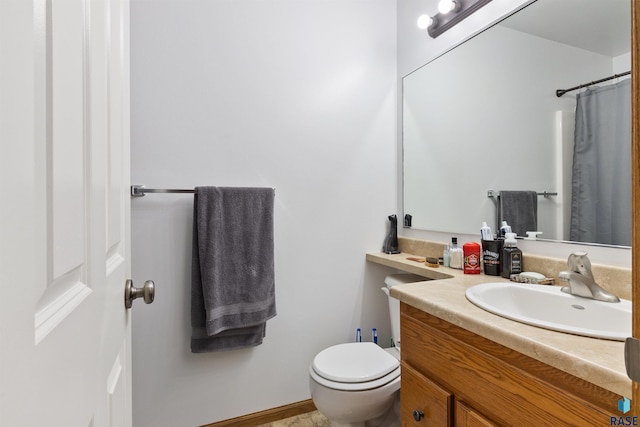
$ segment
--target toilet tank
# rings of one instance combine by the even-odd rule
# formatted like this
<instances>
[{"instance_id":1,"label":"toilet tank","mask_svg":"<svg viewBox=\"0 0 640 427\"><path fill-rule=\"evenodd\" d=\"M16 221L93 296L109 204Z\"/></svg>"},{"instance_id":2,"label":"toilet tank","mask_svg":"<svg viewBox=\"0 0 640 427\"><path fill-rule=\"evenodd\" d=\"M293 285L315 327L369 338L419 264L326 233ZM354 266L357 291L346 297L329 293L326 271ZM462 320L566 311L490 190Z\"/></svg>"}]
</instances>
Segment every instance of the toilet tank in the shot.
<instances>
[{"instance_id":1,"label":"toilet tank","mask_svg":"<svg viewBox=\"0 0 640 427\"><path fill-rule=\"evenodd\" d=\"M431 279L416 275L406 273L394 274L385 277L385 283L386 287L380 289L388 296L392 338L394 346L400 348L400 301L390 296L389 290L394 286L401 284L426 281Z\"/></svg>"}]
</instances>

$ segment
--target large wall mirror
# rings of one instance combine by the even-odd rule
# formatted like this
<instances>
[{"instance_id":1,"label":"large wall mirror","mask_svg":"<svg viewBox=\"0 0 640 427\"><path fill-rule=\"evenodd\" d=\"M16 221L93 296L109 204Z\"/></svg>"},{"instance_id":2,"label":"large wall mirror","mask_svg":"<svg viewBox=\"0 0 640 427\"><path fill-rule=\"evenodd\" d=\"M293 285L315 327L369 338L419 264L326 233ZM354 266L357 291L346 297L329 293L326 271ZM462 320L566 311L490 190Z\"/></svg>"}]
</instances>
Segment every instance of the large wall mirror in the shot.
<instances>
[{"instance_id":1,"label":"large wall mirror","mask_svg":"<svg viewBox=\"0 0 640 427\"><path fill-rule=\"evenodd\" d=\"M537 229L543 239L623 246L631 246L631 108L629 76L619 77L585 89L575 90L558 97L555 90L570 88L629 71L631 67L630 48L630 6L628 0L537 0L403 78L403 163L404 213L412 216L412 228L462 234L478 234L483 221L497 229L497 195L502 191L534 191L541 194L537 197ZM604 98L592 96L595 87L606 88ZM605 131L596 145L591 138L591 133ZM577 108L577 103L584 101L594 106ZM622 93L610 96L608 87ZM575 218L596 221L579 223ZM595 155L583 158L585 150Z\"/></svg>"}]
</instances>

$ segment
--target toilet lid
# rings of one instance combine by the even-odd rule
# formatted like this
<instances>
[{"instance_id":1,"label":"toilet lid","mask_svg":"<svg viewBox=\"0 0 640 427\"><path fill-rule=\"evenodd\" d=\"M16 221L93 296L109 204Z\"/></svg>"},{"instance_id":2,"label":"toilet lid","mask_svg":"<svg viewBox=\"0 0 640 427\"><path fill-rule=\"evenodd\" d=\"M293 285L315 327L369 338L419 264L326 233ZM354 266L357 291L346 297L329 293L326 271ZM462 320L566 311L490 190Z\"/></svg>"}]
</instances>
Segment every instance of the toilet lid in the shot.
<instances>
[{"instance_id":1,"label":"toilet lid","mask_svg":"<svg viewBox=\"0 0 640 427\"><path fill-rule=\"evenodd\" d=\"M358 383L372 381L383 377L398 368L399 363L397 359L374 343L364 342L366 343L351 343L335 345L324 350L317 354L312 363L312 368L319 376L333 381L345 383Z\"/></svg>"}]
</instances>

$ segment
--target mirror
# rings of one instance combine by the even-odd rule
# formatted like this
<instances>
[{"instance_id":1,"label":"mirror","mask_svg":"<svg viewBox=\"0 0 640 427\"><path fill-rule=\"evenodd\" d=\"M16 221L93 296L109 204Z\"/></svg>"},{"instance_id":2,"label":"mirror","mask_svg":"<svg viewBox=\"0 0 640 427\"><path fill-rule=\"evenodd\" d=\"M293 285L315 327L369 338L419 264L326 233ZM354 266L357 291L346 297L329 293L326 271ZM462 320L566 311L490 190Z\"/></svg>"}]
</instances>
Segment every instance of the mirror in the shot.
<instances>
[{"instance_id":1,"label":"mirror","mask_svg":"<svg viewBox=\"0 0 640 427\"><path fill-rule=\"evenodd\" d=\"M577 95L587 89L572 91L558 98L555 89L567 89L630 70L630 9L628 0L537 0L403 78L403 168L404 214L412 215L412 228L456 234L478 234L483 220L497 231L497 193L502 190L530 190L557 194L537 197L537 230L542 232L541 239L630 246L631 234L631 210L621 212L629 240L623 243L599 242L590 237L571 239L572 169ZM630 174L626 182L629 194L615 186L616 197L630 199ZM630 77L626 76L602 84L611 86ZM630 137L627 151L623 156L630 160Z\"/></svg>"}]
</instances>

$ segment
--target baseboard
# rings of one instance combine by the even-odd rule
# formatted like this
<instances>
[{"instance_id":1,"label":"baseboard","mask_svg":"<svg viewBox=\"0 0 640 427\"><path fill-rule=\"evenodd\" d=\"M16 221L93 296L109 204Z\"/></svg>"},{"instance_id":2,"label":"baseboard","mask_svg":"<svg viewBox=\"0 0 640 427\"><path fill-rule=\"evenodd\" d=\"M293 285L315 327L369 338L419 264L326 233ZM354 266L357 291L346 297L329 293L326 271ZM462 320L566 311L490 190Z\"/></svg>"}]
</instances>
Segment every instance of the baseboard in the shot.
<instances>
[{"instance_id":1,"label":"baseboard","mask_svg":"<svg viewBox=\"0 0 640 427\"><path fill-rule=\"evenodd\" d=\"M253 427L272 422L303 414L315 411L316 407L311 399L302 401L262 411L222 421L201 426L202 427Z\"/></svg>"}]
</instances>

